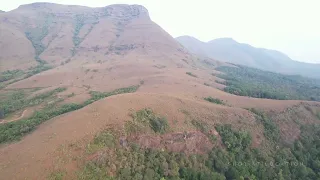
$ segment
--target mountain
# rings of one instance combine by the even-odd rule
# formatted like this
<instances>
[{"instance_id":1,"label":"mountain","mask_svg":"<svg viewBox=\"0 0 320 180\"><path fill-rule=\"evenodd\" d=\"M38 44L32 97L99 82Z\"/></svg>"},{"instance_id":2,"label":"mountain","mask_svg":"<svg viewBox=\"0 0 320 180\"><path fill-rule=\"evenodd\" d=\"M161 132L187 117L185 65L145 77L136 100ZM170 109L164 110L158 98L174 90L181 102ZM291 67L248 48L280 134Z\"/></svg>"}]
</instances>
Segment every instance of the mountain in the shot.
<instances>
[{"instance_id":1,"label":"mountain","mask_svg":"<svg viewBox=\"0 0 320 180\"><path fill-rule=\"evenodd\" d=\"M297 74L309 77L320 78L320 64L314 64L306 63L295 61L290 58L286 55L278 51L265 49L261 48L256 48L247 44L239 43L231 38L223 38L217 39L207 42L202 42L193 37L187 36L182 36L175 39L193 53L203 56L206 56L211 58L236 64L244 65L269 71L282 73L289 74Z\"/></svg>"},{"instance_id":2,"label":"mountain","mask_svg":"<svg viewBox=\"0 0 320 180\"><path fill-rule=\"evenodd\" d=\"M148 12L144 7L137 5L128 6L126 5L113 5L101 8L93 8L78 6L66 6L57 4L45 3L35 3L33 4L23 5L14 10L0 15L1 28L0 45L1 54L0 59L5 68L18 67L30 67L36 63L34 60L54 65L58 65L64 61L80 58L95 59L102 58L111 53L116 54L124 54L134 49L145 54L148 53L157 56L165 56L165 54L157 54L161 52L149 47L154 46L168 52L174 52L181 47L172 37L157 25L150 20ZM20 51L15 51L17 47Z\"/></svg>"},{"instance_id":3,"label":"mountain","mask_svg":"<svg viewBox=\"0 0 320 180\"><path fill-rule=\"evenodd\" d=\"M144 6L119 4L97 8L47 3L34 3L21 6L14 10L0 14L0 179L128 179L310 179L319 179L318 157L320 137L320 109L319 96L320 82L297 76L283 75L231 64L192 54L157 24L150 19L148 10ZM265 166L280 160L284 162L297 162L299 166L281 162L279 166ZM231 38L221 42L226 44L235 43ZM271 56L284 57L271 51L267 51Z\"/></svg>"},{"instance_id":4,"label":"mountain","mask_svg":"<svg viewBox=\"0 0 320 180\"><path fill-rule=\"evenodd\" d=\"M21 6L14 10L0 15L0 49L2 53L0 55L1 71L10 70L21 69L28 74L41 71L50 67L52 69L44 73L46 78L41 78L43 73L38 75L10 85L11 88L24 87L44 87L62 84L66 85L75 84L81 86L83 83L80 77L85 77L86 72L82 68L92 69L89 64L102 64L101 68L112 61L116 61L113 65L117 63L127 63L123 66L135 67L140 66L144 67L153 63L156 65L177 67L190 66L186 63L191 63L193 57L165 31L150 19L148 10L139 5L123 5L125 4L112 5L100 8L92 8L80 6L63 5L48 3L34 3ZM97 84L101 87L106 86L91 80L87 80L90 85ZM137 74L143 73L138 68L132 70ZM130 76L138 81L139 78L135 76ZM69 77L67 78L56 78L61 76ZM48 77L52 81L45 81Z\"/></svg>"}]
</instances>

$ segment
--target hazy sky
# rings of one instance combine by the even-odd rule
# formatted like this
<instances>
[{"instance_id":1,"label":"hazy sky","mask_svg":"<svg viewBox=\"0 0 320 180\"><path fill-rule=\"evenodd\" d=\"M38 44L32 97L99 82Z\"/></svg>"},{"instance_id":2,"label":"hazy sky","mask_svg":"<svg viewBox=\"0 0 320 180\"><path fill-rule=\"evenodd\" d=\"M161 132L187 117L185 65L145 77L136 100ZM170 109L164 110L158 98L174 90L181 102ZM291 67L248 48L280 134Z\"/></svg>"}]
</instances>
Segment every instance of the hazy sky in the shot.
<instances>
[{"instance_id":1,"label":"hazy sky","mask_svg":"<svg viewBox=\"0 0 320 180\"><path fill-rule=\"evenodd\" d=\"M189 35L197 38L203 41L208 41L216 38L225 37L231 37L240 42L250 44L257 47L261 47L278 50L287 54L292 58L300 61L320 63L320 0L195 0L117 0L41 0L41 2L50 2L62 4L67 4L82 5L94 7L100 7L115 3L136 4L144 5L149 11L151 18L169 33L175 37L183 35ZM0 9L7 11L17 8L19 5L37 2L33 0L1 0L0 5Z\"/></svg>"}]
</instances>

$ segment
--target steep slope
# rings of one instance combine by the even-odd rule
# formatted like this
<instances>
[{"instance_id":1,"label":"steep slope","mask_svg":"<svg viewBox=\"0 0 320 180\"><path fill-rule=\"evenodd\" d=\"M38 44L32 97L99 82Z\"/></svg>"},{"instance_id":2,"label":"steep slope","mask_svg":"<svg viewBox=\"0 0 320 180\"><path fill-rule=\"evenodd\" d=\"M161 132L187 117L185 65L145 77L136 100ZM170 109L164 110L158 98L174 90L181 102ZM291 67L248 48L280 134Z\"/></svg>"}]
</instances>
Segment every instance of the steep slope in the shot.
<instances>
[{"instance_id":1,"label":"steep slope","mask_svg":"<svg viewBox=\"0 0 320 180\"><path fill-rule=\"evenodd\" d=\"M0 16L1 21L0 22L0 47L1 51L0 58L0 71L3 71L7 69L18 69L28 67L32 65L36 64L35 60L33 59L34 55L34 50L31 42L27 38L24 33L19 28L12 24L7 24L8 17L7 13L1 13Z\"/></svg>"},{"instance_id":2,"label":"steep slope","mask_svg":"<svg viewBox=\"0 0 320 180\"><path fill-rule=\"evenodd\" d=\"M207 50L206 43L203 42L193 37L188 36L185 36L181 37L177 37L178 42L184 46L191 52L201 56L208 56L207 53L208 53Z\"/></svg>"},{"instance_id":3,"label":"steep slope","mask_svg":"<svg viewBox=\"0 0 320 180\"><path fill-rule=\"evenodd\" d=\"M69 6L47 3L33 3L35 4L24 5L15 10L6 13L1 17L3 26L1 28L10 32L17 31L17 35L12 34L13 37L5 36L5 33L1 33L3 42L1 58L2 71L9 69L19 69L19 65L29 67L36 64L48 64L55 68L48 71L12 84L7 87L12 88L43 87L62 85L73 86L81 86L86 85L92 87L96 86L103 87L109 86L114 77L108 75L109 81L100 81L109 72L104 69L110 69L121 66L124 71L112 71L124 81L130 81L126 77L134 78L131 84L140 81L145 71L150 75L156 73L144 67L154 67L152 66L180 68L184 66L192 67L195 58L191 55L165 31L151 20L147 11L144 7L137 5L113 5L101 8L93 8L78 6ZM93 69L98 78L94 78L92 74L87 72ZM17 41L11 41L19 36L25 43ZM11 47L17 47L22 50L17 52ZM10 47L11 51L4 49Z\"/></svg>"},{"instance_id":4,"label":"steep slope","mask_svg":"<svg viewBox=\"0 0 320 180\"><path fill-rule=\"evenodd\" d=\"M236 64L244 65L261 69L270 71L283 73L290 74L297 74L310 77L316 78L320 78L320 74L319 72L320 68L320 64L312 64L295 61L291 59L286 55L278 51L259 48L256 48L247 44L239 43L234 40L230 38L222 38L213 40L206 43L198 40L192 37L186 36L182 36L175 39L187 48L187 49L196 54L213 58L219 60L229 62Z\"/></svg>"},{"instance_id":5,"label":"steep slope","mask_svg":"<svg viewBox=\"0 0 320 180\"><path fill-rule=\"evenodd\" d=\"M148 12L144 7L136 5L114 5L101 8L91 8L79 6L69 6L47 3L33 3L35 4L23 5L15 10L1 14L0 18L1 26L1 35L0 40L1 44L1 55L0 60L3 65L3 70L15 68L18 63L27 62L31 63L35 60L39 62L45 62L56 66L65 61L69 61L73 59L81 59L100 60L106 56L114 54L120 56L134 49L140 54L140 52L154 56L163 57L166 59L182 47L169 35L157 25L150 20ZM161 53L150 47L155 45L159 48L169 52L165 53ZM18 53L15 49L19 49Z\"/></svg>"}]
</instances>

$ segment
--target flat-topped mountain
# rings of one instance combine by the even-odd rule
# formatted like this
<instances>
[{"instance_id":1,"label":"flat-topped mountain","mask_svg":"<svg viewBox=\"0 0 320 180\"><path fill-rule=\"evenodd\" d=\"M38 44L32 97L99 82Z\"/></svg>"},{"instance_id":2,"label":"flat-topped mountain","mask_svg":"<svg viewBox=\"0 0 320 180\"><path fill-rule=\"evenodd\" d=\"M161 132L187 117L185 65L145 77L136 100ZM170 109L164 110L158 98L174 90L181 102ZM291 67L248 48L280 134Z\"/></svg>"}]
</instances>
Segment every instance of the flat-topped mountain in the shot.
<instances>
[{"instance_id":1,"label":"flat-topped mountain","mask_svg":"<svg viewBox=\"0 0 320 180\"><path fill-rule=\"evenodd\" d=\"M82 59L99 60L111 54L122 55L134 52L138 54L148 54L148 56L168 57L178 51L182 51L182 47L167 33L150 19L147 9L140 5L112 5L100 8L92 8L80 6L63 5L48 3L32 3L34 4L23 5L12 11L1 14L0 19L1 26L0 33L0 48L1 52L0 59L3 69L9 68L29 67L43 61L49 64L60 65L62 62L74 59Z\"/></svg>"}]
</instances>

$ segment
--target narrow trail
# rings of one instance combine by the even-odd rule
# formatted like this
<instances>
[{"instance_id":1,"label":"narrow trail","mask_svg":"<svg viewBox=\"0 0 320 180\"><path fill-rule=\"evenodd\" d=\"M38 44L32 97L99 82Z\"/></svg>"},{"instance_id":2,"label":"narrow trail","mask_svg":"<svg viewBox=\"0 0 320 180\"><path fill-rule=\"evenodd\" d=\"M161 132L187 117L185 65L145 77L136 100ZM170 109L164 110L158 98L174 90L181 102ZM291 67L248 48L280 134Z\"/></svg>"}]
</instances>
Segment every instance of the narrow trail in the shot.
<instances>
[{"instance_id":1,"label":"narrow trail","mask_svg":"<svg viewBox=\"0 0 320 180\"><path fill-rule=\"evenodd\" d=\"M1 121L0 124L8 123L11 122L16 121L22 119L25 115L25 114L27 111L27 109L25 109L20 116L20 117L7 121Z\"/></svg>"}]
</instances>

